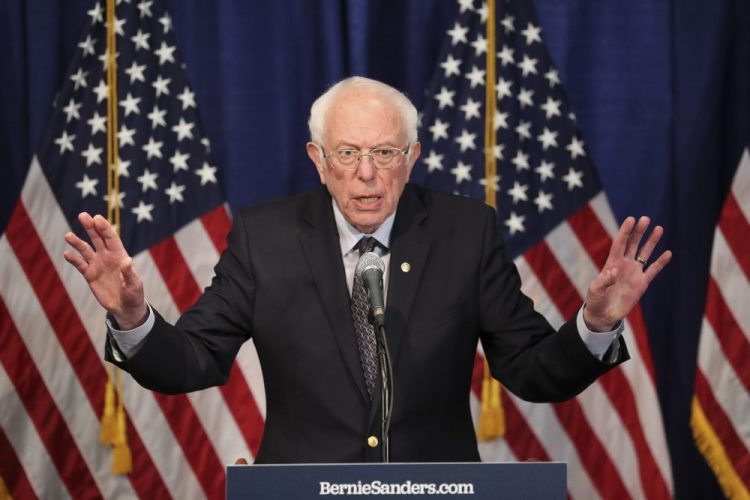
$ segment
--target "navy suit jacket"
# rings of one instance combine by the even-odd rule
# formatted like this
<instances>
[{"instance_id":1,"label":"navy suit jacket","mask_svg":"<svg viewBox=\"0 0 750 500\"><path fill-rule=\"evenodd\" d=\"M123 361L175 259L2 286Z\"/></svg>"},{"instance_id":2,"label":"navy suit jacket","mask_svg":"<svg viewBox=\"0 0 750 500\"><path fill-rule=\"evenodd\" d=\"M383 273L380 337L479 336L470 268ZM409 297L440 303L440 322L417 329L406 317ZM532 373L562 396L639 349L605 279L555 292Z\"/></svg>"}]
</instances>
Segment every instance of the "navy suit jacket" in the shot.
<instances>
[{"instance_id":1,"label":"navy suit jacket","mask_svg":"<svg viewBox=\"0 0 750 500\"><path fill-rule=\"evenodd\" d=\"M135 356L119 364L146 388L167 393L192 391L225 382L238 349L250 337L255 342L263 372L267 402L267 419L262 444L255 462L282 463L379 461L381 450L367 446L368 436L379 436L379 398L371 405L361 369L337 230L328 193L323 189L241 210L236 216L226 249L216 267L216 277L195 305L172 327L157 314L156 324ZM629 355L622 339L616 363L602 363L589 352L576 329L575 317L556 332L521 291L519 274L504 250L493 209L475 201L407 185L400 199L391 236L387 309L387 337L394 369L394 409L391 428L391 461L474 461L479 459L469 404L470 386L477 344L480 339L494 376L515 394L529 401L556 401L570 398Z\"/></svg>"}]
</instances>

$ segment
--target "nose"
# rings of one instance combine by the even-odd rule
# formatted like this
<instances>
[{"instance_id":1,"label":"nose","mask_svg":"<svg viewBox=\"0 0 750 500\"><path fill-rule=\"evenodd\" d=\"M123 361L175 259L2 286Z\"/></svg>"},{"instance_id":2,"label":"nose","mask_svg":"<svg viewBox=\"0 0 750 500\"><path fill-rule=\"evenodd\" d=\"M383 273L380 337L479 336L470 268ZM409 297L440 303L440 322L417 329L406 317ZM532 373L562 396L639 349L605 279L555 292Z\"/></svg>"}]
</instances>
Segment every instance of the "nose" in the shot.
<instances>
[{"instance_id":1,"label":"nose","mask_svg":"<svg viewBox=\"0 0 750 500\"><path fill-rule=\"evenodd\" d=\"M357 170L357 175L360 179L364 181L368 181L374 178L376 169L373 163L373 160L371 154L363 154L361 155Z\"/></svg>"}]
</instances>

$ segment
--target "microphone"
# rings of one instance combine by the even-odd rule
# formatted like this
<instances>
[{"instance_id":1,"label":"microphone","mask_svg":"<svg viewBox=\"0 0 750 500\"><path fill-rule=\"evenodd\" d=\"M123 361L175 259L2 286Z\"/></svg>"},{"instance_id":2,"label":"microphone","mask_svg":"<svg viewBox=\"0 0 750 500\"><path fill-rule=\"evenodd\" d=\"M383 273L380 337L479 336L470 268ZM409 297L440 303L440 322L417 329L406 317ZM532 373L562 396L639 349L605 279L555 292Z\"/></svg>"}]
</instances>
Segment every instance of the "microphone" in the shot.
<instances>
[{"instance_id":1,"label":"microphone","mask_svg":"<svg viewBox=\"0 0 750 500\"><path fill-rule=\"evenodd\" d=\"M374 252L365 252L359 259L356 268L355 273L363 283L369 293L371 311L376 327L385 326L385 315L382 279L385 268L383 261L379 255Z\"/></svg>"}]
</instances>

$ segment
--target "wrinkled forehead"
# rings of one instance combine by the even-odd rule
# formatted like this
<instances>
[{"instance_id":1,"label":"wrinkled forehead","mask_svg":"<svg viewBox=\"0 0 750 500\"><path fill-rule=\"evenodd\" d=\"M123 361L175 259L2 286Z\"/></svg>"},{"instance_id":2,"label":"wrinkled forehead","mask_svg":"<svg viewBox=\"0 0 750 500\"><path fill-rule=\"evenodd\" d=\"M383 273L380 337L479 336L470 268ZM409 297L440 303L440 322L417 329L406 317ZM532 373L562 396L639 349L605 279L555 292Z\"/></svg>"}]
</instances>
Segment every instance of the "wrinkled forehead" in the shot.
<instances>
[{"instance_id":1,"label":"wrinkled forehead","mask_svg":"<svg viewBox=\"0 0 750 500\"><path fill-rule=\"evenodd\" d=\"M346 91L335 98L325 116L324 129L324 141L331 146L336 146L340 144L348 144L362 147L388 144L402 146L406 141L406 132L403 117L398 108L390 99L378 93L362 89L355 88Z\"/></svg>"}]
</instances>

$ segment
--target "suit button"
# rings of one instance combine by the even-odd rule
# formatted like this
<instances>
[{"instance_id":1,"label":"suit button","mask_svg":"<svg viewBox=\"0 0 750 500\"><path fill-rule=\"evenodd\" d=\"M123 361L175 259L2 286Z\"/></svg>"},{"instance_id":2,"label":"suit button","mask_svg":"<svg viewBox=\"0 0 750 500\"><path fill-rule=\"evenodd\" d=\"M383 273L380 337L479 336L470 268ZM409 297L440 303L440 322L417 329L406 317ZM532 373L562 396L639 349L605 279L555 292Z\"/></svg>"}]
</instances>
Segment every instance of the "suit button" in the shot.
<instances>
[{"instance_id":1,"label":"suit button","mask_svg":"<svg viewBox=\"0 0 750 500\"><path fill-rule=\"evenodd\" d=\"M377 437L375 436L369 436L367 440L367 443L369 447L374 448L378 446L379 442Z\"/></svg>"}]
</instances>

